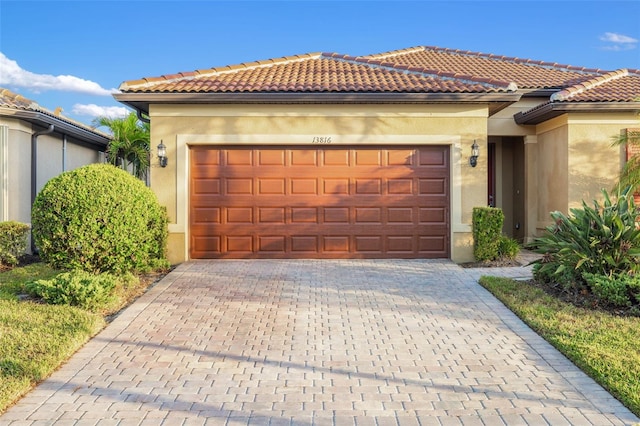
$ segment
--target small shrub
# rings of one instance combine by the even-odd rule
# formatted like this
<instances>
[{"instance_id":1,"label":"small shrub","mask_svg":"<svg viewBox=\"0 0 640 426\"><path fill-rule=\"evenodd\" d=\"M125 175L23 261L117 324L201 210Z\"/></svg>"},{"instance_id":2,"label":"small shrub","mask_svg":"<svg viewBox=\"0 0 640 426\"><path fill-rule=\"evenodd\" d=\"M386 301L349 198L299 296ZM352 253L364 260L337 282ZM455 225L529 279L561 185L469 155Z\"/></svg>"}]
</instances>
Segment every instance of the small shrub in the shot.
<instances>
[{"instance_id":1,"label":"small shrub","mask_svg":"<svg viewBox=\"0 0 640 426\"><path fill-rule=\"evenodd\" d=\"M596 200L592 208L583 201L582 209L571 209L571 215L567 216L558 211L550 213L555 224L546 229L545 234L534 241L534 250L544 256L536 262L540 265L534 271L538 277L553 278L565 282L558 282L566 287L573 285L579 287L584 281L585 274L608 276L624 273L636 274L640 273L640 230L637 226L640 216L635 206L632 191L628 188L619 194L616 200L612 200L608 193L603 189L604 201L602 205Z\"/></svg>"},{"instance_id":2,"label":"small shrub","mask_svg":"<svg viewBox=\"0 0 640 426\"><path fill-rule=\"evenodd\" d=\"M26 224L14 221L10 221L6 222L0 222L0 266L14 266L18 264L19 257L25 253L27 246L27 238L30 227Z\"/></svg>"},{"instance_id":3,"label":"small shrub","mask_svg":"<svg viewBox=\"0 0 640 426\"><path fill-rule=\"evenodd\" d=\"M61 273L49 280L37 280L26 284L26 290L32 295L41 298L49 304L62 304L80 307L94 312L107 306L114 301L114 292L118 286L128 285L134 278L131 274L127 274L121 279L113 275L106 273L96 275L80 270Z\"/></svg>"},{"instance_id":4,"label":"small shrub","mask_svg":"<svg viewBox=\"0 0 640 426\"><path fill-rule=\"evenodd\" d=\"M474 244L474 256L477 261L490 261L499 258L500 254L500 245L504 220L504 214L501 209L490 207L473 207L472 220Z\"/></svg>"},{"instance_id":5,"label":"small shrub","mask_svg":"<svg viewBox=\"0 0 640 426\"><path fill-rule=\"evenodd\" d=\"M599 301L618 307L630 307L634 304L640 304L640 276L623 273L619 273L608 276L584 273L584 278L593 294L597 297Z\"/></svg>"},{"instance_id":6,"label":"small shrub","mask_svg":"<svg viewBox=\"0 0 640 426\"><path fill-rule=\"evenodd\" d=\"M520 246L517 240L505 236L501 236L499 243L499 247L498 249L499 257L503 259L508 259L512 260L517 256L520 251Z\"/></svg>"},{"instance_id":7,"label":"small shrub","mask_svg":"<svg viewBox=\"0 0 640 426\"><path fill-rule=\"evenodd\" d=\"M168 219L165 209L160 206L154 193L139 180L126 172L108 164L92 164L62 174L50 180L37 196L32 211L33 235L42 258L54 268L68 270L80 269L91 272L106 272L119 273L131 271L144 272L169 265L165 258Z\"/></svg>"}]
</instances>

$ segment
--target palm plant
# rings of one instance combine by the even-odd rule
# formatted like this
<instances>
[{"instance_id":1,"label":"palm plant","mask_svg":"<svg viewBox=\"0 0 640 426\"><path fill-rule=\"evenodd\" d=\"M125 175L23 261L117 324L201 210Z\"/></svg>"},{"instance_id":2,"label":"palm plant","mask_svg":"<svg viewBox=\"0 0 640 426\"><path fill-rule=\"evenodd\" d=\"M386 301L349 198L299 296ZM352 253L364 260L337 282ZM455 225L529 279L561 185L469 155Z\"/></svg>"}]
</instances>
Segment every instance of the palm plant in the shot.
<instances>
[{"instance_id":1,"label":"palm plant","mask_svg":"<svg viewBox=\"0 0 640 426\"><path fill-rule=\"evenodd\" d=\"M107 153L108 161L112 164L130 172L135 176L144 180L150 165L150 128L149 123L144 123L139 121L135 113L131 112L128 116L121 118L98 117L93 122L96 127L107 127L110 131L113 137L107 148Z\"/></svg>"}]
</instances>

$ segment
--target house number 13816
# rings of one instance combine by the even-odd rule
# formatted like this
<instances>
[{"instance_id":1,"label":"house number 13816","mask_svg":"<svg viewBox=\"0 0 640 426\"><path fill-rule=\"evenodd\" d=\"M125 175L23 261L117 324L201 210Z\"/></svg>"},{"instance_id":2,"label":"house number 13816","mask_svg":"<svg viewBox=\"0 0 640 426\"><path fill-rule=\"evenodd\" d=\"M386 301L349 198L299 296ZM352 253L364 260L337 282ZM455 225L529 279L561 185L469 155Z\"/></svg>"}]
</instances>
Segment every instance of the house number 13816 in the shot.
<instances>
[{"instance_id":1,"label":"house number 13816","mask_svg":"<svg viewBox=\"0 0 640 426\"><path fill-rule=\"evenodd\" d=\"M332 143L330 135L329 137L319 137L317 136L312 138L312 144L330 144Z\"/></svg>"}]
</instances>

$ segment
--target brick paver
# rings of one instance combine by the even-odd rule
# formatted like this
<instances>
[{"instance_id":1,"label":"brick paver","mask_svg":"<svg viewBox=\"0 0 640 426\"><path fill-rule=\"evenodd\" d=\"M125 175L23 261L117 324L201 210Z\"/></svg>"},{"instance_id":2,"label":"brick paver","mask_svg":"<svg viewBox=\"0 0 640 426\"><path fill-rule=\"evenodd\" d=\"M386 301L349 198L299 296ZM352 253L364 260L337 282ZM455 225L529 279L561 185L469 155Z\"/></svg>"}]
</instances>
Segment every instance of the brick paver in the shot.
<instances>
[{"instance_id":1,"label":"brick paver","mask_svg":"<svg viewBox=\"0 0 640 426\"><path fill-rule=\"evenodd\" d=\"M546 343L476 282L481 273L528 277L528 268L464 269L448 261L412 260L227 260L185 262L126 310L55 373L0 417L0 424L17 425L65 424L72 425L112 424L117 425L419 425L630 425L640 420Z\"/></svg>"}]
</instances>

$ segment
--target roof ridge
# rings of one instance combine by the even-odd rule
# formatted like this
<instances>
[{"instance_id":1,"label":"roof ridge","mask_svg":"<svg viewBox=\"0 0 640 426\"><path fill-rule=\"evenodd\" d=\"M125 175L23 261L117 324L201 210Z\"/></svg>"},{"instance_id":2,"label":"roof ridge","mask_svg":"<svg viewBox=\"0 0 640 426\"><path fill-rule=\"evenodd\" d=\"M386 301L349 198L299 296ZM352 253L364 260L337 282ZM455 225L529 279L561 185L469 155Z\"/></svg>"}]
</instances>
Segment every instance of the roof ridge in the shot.
<instances>
[{"instance_id":1,"label":"roof ridge","mask_svg":"<svg viewBox=\"0 0 640 426\"><path fill-rule=\"evenodd\" d=\"M367 56L372 57L382 57L397 56L401 54L412 53L422 50L423 51L429 50L439 52L464 56L475 57L493 60L498 60L507 61L519 64L537 66L562 70L566 70L591 74L604 74L609 71L596 68L590 68L561 64L538 60L527 59L502 55L491 54L466 50L447 48L443 48L436 46L416 46L416 47L399 50L395 50Z\"/></svg>"},{"instance_id":2,"label":"roof ridge","mask_svg":"<svg viewBox=\"0 0 640 426\"><path fill-rule=\"evenodd\" d=\"M571 86L553 94L550 98L551 101L565 101L572 97L604 84L629 75L629 71L626 69L617 69L619 70L612 71L582 82L578 84Z\"/></svg>"},{"instance_id":3,"label":"roof ridge","mask_svg":"<svg viewBox=\"0 0 640 426\"><path fill-rule=\"evenodd\" d=\"M376 59L372 59L366 56L357 57L333 53L322 53L321 57L324 58L343 61L349 63L360 65L374 66L382 69L428 77L435 77L445 79L456 80L486 86L500 86L509 91L515 91L518 89L516 83L481 77L463 74L452 73L420 67L405 65L401 65L391 62L387 62Z\"/></svg>"},{"instance_id":4,"label":"roof ridge","mask_svg":"<svg viewBox=\"0 0 640 426\"><path fill-rule=\"evenodd\" d=\"M187 72L179 72L175 74L164 75L157 77L147 77L136 80L125 81L120 85L119 90L126 90L132 87L150 87L156 84L165 83L170 83L185 79L190 79L209 76L217 74L223 74L235 72L239 70L247 70L264 67L270 67L275 65L308 60L309 59L320 58L323 54L319 52L288 56L257 61L224 66L201 69Z\"/></svg>"}]
</instances>

